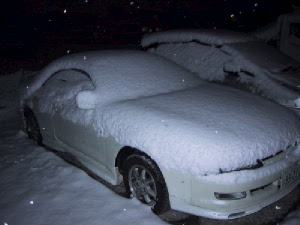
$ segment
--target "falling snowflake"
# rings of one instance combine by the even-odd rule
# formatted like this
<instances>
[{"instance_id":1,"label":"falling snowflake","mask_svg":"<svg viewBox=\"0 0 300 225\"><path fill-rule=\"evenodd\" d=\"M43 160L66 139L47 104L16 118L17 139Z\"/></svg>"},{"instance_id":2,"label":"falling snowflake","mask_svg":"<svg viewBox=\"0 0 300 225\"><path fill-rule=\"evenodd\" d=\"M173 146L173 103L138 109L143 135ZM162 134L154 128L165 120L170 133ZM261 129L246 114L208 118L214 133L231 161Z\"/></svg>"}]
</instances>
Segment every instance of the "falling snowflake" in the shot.
<instances>
[{"instance_id":1,"label":"falling snowflake","mask_svg":"<svg viewBox=\"0 0 300 225\"><path fill-rule=\"evenodd\" d=\"M279 206L274 207L278 210L282 208Z\"/></svg>"},{"instance_id":2,"label":"falling snowflake","mask_svg":"<svg viewBox=\"0 0 300 225\"><path fill-rule=\"evenodd\" d=\"M35 203L32 201L30 201L29 204L32 205Z\"/></svg>"},{"instance_id":3,"label":"falling snowflake","mask_svg":"<svg viewBox=\"0 0 300 225\"><path fill-rule=\"evenodd\" d=\"M258 3L255 3L254 6L257 7L258 5Z\"/></svg>"},{"instance_id":4,"label":"falling snowflake","mask_svg":"<svg viewBox=\"0 0 300 225\"><path fill-rule=\"evenodd\" d=\"M134 4L133 0L131 3L130 1L130 5L133 5Z\"/></svg>"},{"instance_id":5,"label":"falling snowflake","mask_svg":"<svg viewBox=\"0 0 300 225\"><path fill-rule=\"evenodd\" d=\"M86 60L86 56L84 56L83 59Z\"/></svg>"},{"instance_id":6,"label":"falling snowflake","mask_svg":"<svg viewBox=\"0 0 300 225\"><path fill-rule=\"evenodd\" d=\"M70 50L67 50L68 55L70 52Z\"/></svg>"}]
</instances>

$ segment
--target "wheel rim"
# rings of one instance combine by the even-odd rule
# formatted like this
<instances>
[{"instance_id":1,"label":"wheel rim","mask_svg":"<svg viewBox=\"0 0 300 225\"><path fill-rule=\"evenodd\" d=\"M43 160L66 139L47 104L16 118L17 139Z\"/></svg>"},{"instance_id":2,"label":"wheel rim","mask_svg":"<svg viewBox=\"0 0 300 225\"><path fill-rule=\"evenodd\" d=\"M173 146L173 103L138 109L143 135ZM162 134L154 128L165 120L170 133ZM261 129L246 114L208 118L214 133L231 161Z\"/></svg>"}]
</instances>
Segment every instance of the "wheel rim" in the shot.
<instances>
[{"instance_id":1,"label":"wheel rim","mask_svg":"<svg viewBox=\"0 0 300 225\"><path fill-rule=\"evenodd\" d=\"M153 205L156 201L157 192L156 183L153 177L149 171L145 168L141 166L137 165L134 165L129 171L129 186L132 193L132 194L142 202L148 205Z\"/></svg>"}]
</instances>

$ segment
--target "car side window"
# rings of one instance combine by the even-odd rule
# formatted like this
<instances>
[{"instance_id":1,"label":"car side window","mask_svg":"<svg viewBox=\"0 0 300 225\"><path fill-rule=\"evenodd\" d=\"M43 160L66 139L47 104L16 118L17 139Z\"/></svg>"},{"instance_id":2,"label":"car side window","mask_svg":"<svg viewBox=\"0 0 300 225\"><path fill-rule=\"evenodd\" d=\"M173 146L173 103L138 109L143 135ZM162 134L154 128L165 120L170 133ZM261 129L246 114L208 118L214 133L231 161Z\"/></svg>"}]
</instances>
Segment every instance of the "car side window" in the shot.
<instances>
[{"instance_id":1,"label":"car side window","mask_svg":"<svg viewBox=\"0 0 300 225\"><path fill-rule=\"evenodd\" d=\"M75 98L78 93L83 90L89 90L94 89L93 83L88 74L82 71L71 69L67 70L63 70L53 74L42 86L37 92L38 100L38 105L39 109L43 112L47 112L51 113L54 109L58 109L62 110L68 108L70 109L76 106L76 102Z\"/></svg>"}]
</instances>

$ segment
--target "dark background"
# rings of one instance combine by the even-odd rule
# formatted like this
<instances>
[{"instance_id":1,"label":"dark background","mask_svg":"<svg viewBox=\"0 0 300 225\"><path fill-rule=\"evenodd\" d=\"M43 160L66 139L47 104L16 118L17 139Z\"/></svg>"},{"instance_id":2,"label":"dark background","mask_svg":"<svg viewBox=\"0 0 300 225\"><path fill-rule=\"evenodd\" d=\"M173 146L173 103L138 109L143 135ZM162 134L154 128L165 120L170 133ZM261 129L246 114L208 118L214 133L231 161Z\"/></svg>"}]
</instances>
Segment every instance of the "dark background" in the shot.
<instances>
[{"instance_id":1,"label":"dark background","mask_svg":"<svg viewBox=\"0 0 300 225\"><path fill-rule=\"evenodd\" d=\"M294 0L192 0L119 0L7 0L0 3L0 27L1 31L0 42L1 55L7 58L50 60L63 54L92 49L115 48L137 48L143 34L163 30L179 28L207 28L239 30L247 32L261 27L276 20L279 15L293 11L293 5L300 5Z\"/></svg>"}]
</instances>

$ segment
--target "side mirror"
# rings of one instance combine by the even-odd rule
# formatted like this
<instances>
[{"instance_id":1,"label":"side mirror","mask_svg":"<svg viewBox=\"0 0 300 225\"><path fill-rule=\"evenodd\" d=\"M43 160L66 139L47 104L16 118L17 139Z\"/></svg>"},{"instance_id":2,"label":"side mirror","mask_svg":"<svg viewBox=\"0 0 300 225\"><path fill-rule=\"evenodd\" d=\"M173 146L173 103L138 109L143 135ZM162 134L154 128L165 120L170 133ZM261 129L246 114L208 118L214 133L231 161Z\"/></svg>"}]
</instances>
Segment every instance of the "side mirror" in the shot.
<instances>
[{"instance_id":1,"label":"side mirror","mask_svg":"<svg viewBox=\"0 0 300 225\"><path fill-rule=\"evenodd\" d=\"M90 91L82 91L78 93L76 97L76 101L78 108L83 109L94 109L96 104L96 96L94 92Z\"/></svg>"}]
</instances>

